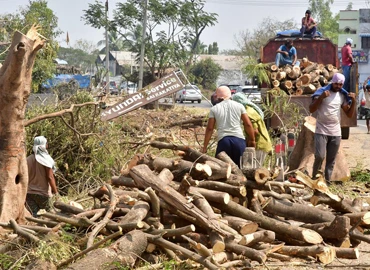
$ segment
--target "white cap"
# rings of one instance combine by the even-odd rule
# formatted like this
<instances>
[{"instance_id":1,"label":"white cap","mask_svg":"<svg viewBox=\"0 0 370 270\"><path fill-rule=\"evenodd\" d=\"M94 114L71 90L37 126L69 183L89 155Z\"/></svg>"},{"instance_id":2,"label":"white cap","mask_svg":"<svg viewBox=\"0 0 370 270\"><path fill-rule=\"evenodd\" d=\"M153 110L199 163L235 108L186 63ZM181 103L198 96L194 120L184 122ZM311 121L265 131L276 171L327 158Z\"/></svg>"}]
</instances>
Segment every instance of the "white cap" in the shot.
<instances>
[{"instance_id":1,"label":"white cap","mask_svg":"<svg viewBox=\"0 0 370 270\"><path fill-rule=\"evenodd\" d=\"M353 40L351 38L347 38L346 40L346 44L351 44L352 45L353 44Z\"/></svg>"}]
</instances>

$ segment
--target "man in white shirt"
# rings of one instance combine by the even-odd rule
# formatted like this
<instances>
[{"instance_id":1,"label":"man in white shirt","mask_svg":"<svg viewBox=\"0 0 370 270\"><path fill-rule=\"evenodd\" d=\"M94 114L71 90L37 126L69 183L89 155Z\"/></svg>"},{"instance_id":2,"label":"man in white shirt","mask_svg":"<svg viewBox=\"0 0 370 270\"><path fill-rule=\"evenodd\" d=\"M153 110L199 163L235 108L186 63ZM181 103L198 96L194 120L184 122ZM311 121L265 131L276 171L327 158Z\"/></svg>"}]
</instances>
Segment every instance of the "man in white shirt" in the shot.
<instances>
[{"instance_id":1,"label":"man in white shirt","mask_svg":"<svg viewBox=\"0 0 370 270\"><path fill-rule=\"evenodd\" d=\"M345 81L344 74L336 73L332 79L332 83L317 90L312 96L312 102L309 107L310 112L313 113L317 110L316 128L314 137L315 149L315 158L312 175L315 179L319 170L321 170L323 161L326 155L325 178L328 184L330 184L331 176L334 166L336 156L338 152L341 140L341 134L340 117L341 113L340 109L343 109L347 117L351 118L355 112L356 106L355 93L349 93L344 89L342 88Z\"/></svg>"}]
</instances>

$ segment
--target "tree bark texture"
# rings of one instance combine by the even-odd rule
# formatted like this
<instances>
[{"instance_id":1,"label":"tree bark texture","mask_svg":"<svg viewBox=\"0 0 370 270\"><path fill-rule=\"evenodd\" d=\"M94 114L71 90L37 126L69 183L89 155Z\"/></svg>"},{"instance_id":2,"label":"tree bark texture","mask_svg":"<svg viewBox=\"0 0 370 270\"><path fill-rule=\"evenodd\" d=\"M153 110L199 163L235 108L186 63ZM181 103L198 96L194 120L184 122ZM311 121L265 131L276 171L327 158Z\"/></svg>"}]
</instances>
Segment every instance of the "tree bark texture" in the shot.
<instances>
[{"instance_id":1,"label":"tree bark texture","mask_svg":"<svg viewBox=\"0 0 370 270\"><path fill-rule=\"evenodd\" d=\"M18 222L24 222L24 207L28 183L28 175L26 159L25 138L24 120L26 107L31 88L31 79L32 71L37 51L42 48L44 41L39 37L36 26L32 27L25 36L19 32L15 32L9 52L3 65L0 70L0 91L1 95L0 104L0 222L6 222L13 218Z\"/></svg>"}]
</instances>

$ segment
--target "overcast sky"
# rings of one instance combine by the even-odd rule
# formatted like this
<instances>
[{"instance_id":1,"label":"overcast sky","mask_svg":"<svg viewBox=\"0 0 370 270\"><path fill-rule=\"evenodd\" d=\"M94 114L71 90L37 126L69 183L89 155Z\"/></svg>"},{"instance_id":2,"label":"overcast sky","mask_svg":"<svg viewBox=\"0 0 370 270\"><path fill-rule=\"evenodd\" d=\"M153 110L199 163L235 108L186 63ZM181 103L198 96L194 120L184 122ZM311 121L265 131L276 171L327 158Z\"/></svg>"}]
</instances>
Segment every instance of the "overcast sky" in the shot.
<instances>
[{"instance_id":1,"label":"overcast sky","mask_svg":"<svg viewBox=\"0 0 370 270\"><path fill-rule=\"evenodd\" d=\"M210 44L215 41L218 43L220 50L236 48L235 38L240 32L248 29L251 31L258 25L262 23L264 18L268 17L282 21L292 19L299 23L305 12L308 7L308 0L206 0L205 11L218 14L218 23L213 27L206 29L201 36L201 41L206 44ZM81 39L91 40L95 43L103 39L103 30L98 30L84 24L81 18L83 11L88 8L88 3L94 3L94 0L49 0L48 5L55 13L58 18L59 28L65 33L58 38L61 46L66 46L65 39L67 31L72 45L76 40ZM0 0L0 14L16 12L22 6L26 6L29 2L28 0ZM345 9L350 1L342 0L335 0L332 6L332 12L337 13L341 10ZM353 5L353 9L370 8L369 0L352 0ZM117 2L123 2L118 0L109 0L109 8L111 14ZM103 4L106 0L100 0Z\"/></svg>"}]
</instances>

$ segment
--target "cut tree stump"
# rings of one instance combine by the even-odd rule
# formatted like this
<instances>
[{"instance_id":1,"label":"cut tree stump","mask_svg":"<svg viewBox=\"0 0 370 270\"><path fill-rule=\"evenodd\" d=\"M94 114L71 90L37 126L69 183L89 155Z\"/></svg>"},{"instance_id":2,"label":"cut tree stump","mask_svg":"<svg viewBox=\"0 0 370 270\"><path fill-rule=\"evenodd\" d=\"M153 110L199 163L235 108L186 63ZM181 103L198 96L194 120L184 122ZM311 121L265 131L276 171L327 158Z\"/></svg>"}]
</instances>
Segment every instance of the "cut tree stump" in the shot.
<instances>
[{"instance_id":1,"label":"cut tree stump","mask_svg":"<svg viewBox=\"0 0 370 270\"><path fill-rule=\"evenodd\" d=\"M17 31L15 32L6 58L0 70L0 91L1 95L0 106L1 110L0 119L1 124L0 133L0 212L0 222L7 222L11 219L15 219L19 223L24 223L25 203L28 184L28 173L26 157L24 120L27 102L31 91L31 80L32 70L37 52L43 47L45 40L41 39L37 31L38 27L32 26L25 36Z\"/></svg>"}]
</instances>

